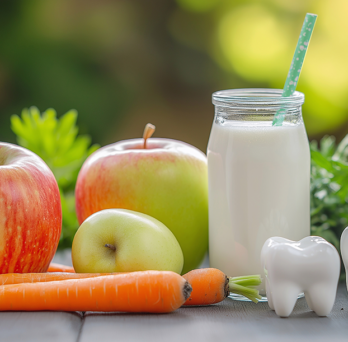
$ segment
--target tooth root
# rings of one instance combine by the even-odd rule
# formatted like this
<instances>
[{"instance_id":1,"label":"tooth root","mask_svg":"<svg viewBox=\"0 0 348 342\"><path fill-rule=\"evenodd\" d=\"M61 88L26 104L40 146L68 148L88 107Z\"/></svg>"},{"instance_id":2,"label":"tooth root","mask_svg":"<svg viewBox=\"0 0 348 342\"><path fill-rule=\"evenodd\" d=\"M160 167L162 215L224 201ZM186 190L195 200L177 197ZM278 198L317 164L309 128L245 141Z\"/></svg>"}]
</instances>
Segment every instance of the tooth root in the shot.
<instances>
[{"instance_id":1,"label":"tooth root","mask_svg":"<svg viewBox=\"0 0 348 342\"><path fill-rule=\"evenodd\" d=\"M288 317L291 313L296 303L300 291L295 284L273 284L272 293L271 295L274 308L277 315L281 317Z\"/></svg>"},{"instance_id":2,"label":"tooth root","mask_svg":"<svg viewBox=\"0 0 348 342\"><path fill-rule=\"evenodd\" d=\"M275 310L273 302L271 293L266 292L268 293L266 293L268 304L271 310Z\"/></svg>"},{"instance_id":3,"label":"tooth root","mask_svg":"<svg viewBox=\"0 0 348 342\"><path fill-rule=\"evenodd\" d=\"M274 310L274 307L272 297L272 291L270 283L267 277L265 282L266 288L266 295L268 303L269 306L271 310Z\"/></svg>"},{"instance_id":4,"label":"tooth root","mask_svg":"<svg viewBox=\"0 0 348 342\"><path fill-rule=\"evenodd\" d=\"M336 293L336 284L328 284L324 283L322 284L318 283L320 284L315 284L306 292L305 297L308 305L310 309L314 311L318 316L327 316L331 311L335 301Z\"/></svg>"}]
</instances>

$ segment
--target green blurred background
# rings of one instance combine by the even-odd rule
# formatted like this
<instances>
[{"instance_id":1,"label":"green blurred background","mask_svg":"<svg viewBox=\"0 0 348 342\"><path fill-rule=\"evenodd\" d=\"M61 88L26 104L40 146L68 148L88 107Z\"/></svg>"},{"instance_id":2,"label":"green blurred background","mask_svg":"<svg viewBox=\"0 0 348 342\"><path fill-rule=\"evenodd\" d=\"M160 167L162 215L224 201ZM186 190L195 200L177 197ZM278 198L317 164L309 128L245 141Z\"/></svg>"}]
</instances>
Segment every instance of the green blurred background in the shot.
<instances>
[{"instance_id":1,"label":"green blurred background","mask_svg":"<svg viewBox=\"0 0 348 342\"><path fill-rule=\"evenodd\" d=\"M104 145L115 141L141 136L146 122L157 125L155 136L168 137L185 141L205 151L213 118L212 92L220 89L250 87L263 87L282 88L287 74L305 14L311 12L319 15L297 89L305 93L304 118L309 137L318 139L325 134L334 134L340 140L348 131L348 0L118 0L1 0L0 5L0 141L16 142L10 127L10 114L19 114L24 107L36 106L42 111L53 106L60 116L72 108L78 110L80 133L89 133L93 141Z\"/></svg>"}]
</instances>

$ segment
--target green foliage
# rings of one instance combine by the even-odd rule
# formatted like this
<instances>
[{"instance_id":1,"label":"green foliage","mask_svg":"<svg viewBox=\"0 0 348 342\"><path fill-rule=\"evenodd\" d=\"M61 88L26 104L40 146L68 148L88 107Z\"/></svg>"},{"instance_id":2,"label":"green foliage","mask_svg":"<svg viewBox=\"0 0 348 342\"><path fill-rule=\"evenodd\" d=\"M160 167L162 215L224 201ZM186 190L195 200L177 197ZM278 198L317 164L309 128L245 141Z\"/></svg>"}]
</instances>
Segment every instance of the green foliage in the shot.
<instances>
[{"instance_id":1,"label":"green foliage","mask_svg":"<svg viewBox=\"0 0 348 342\"><path fill-rule=\"evenodd\" d=\"M41 157L46 163L52 171L57 181L60 190L63 218L62 234L60 239L59 248L63 248L70 247L75 233L78 227L78 223L75 210L75 200L74 191L78 173L85 159L92 153L100 147L96 145L91 146L91 140L89 136L83 135L78 136L78 127L76 126L77 114L76 110L71 110L58 119L55 110L49 108L41 114L35 106L22 111L21 118L15 114L11 118L11 127L13 131L17 136L17 140L20 145L32 151Z\"/></svg>"},{"instance_id":2,"label":"green foliage","mask_svg":"<svg viewBox=\"0 0 348 342\"><path fill-rule=\"evenodd\" d=\"M312 162L311 171L311 234L321 236L333 244L339 251L339 242L341 234L348 223L348 134L336 148L335 143L335 138L330 136L326 136L321 140L319 149L317 142L311 142L311 158Z\"/></svg>"}]
</instances>

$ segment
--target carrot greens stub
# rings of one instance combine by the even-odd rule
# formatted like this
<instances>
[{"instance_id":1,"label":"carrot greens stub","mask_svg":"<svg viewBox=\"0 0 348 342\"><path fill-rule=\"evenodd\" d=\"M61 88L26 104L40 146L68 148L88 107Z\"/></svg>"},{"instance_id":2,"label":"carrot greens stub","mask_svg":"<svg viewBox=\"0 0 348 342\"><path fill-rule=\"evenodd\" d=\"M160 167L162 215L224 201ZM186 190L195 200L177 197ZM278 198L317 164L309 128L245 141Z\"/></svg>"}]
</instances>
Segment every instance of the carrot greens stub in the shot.
<instances>
[{"instance_id":1,"label":"carrot greens stub","mask_svg":"<svg viewBox=\"0 0 348 342\"><path fill-rule=\"evenodd\" d=\"M261 279L260 275L253 275L249 276L233 277L229 278L229 291L232 293L242 295L253 301L255 303L259 302L257 301L262 298L259 294L259 291L254 287L256 287L261 284Z\"/></svg>"}]
</instances>

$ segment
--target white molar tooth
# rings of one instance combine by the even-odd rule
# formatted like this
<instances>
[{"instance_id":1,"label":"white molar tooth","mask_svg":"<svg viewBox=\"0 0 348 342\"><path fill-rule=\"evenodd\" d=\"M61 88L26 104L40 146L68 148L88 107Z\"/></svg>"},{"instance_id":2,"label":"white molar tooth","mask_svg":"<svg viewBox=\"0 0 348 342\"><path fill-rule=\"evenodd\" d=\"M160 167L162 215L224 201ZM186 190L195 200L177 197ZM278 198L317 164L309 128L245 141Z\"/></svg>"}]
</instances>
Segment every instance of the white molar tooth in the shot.
<instances>
[{"instance_id":1,"label":"white molar tooth","mask_svg":"<svg viewBox=\"0 0 348 342\"><path fill-rule=\"evenodd\" d=\"M340 259L337 251L335 247L322 238L314 236L310 236L298 241L293 241L279 237L274 237L267 240L262 248L261 257L261 261L265 274L266 293L270 308L275 311L278 316L284 317L288 317L292 312L299 294L304 292L309 308L320 316L325 316L329 314L333 306L336 294L340 271Z\"/></svg>"},{"instance_id":2,"label":"white molar tooth","mask_svg":"<svg viewBox=\"0 0 348 342\"><path fill-rule=\"evenodd\" d=\"M343 261L345 268L346 275L346 279L347 291L348 289L348 226L343 232L341 236L340 244L340 248Z\"/></svg>"}]
</instances>

